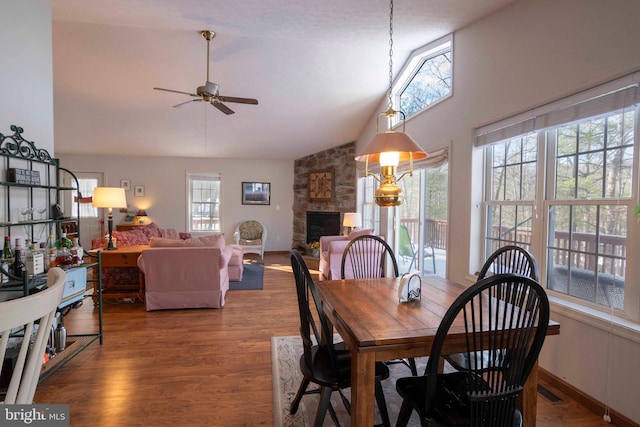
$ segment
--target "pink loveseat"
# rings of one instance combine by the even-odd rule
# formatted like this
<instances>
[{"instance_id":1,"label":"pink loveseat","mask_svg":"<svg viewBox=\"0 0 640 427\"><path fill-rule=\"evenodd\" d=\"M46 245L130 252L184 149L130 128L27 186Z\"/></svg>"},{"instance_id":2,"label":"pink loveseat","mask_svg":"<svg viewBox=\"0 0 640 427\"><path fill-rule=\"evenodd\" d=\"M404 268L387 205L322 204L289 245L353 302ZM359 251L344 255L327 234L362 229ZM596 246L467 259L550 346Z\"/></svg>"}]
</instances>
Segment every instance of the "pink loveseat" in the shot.
<instances>
[{"instance_id":1,"label":"pink loveseat","mask_svg":"<svg viewBox=\"0 0 640 427\"><path fill-rule=\"evenodd\" d=\"M374 234L374 229L365 229L352 232L347 236L320 236L320 252L319 269L320 271L319 280L341 280L341 266L342 258L345 248L353 238L362 235ZM345 267L346 278L352 278L350 263L346 262Z\"/></svg>"},{"instance_id":2,"label":"pink loveseat","mask_svg":"<svg viewBox=\"0 0 640 427\"><path fill-rule=\"evenodd\" d=\"M224 306L226 293L229 288L229 279L228 264L234 252L234 247L225 245L223 235L188 239L184 241L158 238L150 239L150 249L144 249L138 259L138 266L145 276L145 303L147 311L165 309L204 308L220 308Z\"/></svg>"}]
</instances>

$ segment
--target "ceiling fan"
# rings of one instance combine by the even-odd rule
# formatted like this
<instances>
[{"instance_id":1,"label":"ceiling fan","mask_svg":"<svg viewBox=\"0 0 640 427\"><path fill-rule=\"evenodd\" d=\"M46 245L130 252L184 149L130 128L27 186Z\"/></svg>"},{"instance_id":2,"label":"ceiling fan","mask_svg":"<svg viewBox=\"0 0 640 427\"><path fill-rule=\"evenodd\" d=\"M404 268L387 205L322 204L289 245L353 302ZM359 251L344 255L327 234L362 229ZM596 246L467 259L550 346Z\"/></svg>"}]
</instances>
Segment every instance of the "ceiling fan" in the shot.
<instances>
[{"instance_id":1,"label":"ceiling fan","mask_svg":"<svg viewBox=\"0 0 640 427\"><path fill-rule=\"evenodd\" d=\"M247 104L258 105L258 99L224 96L219 94L219 85L209 80L209 51L210 41L215 37L216 32L205 30L200 33L207 41L207 79L204 86L200 86L196 89L196 93L192 93L156 87L152 89L188 95L192 97L198 98L175 105L173 107L180 107L192 102L208 102L219 110L228 115L233 114L235 112L223 103L226 102Z\"/></svg>"}]
</instances>

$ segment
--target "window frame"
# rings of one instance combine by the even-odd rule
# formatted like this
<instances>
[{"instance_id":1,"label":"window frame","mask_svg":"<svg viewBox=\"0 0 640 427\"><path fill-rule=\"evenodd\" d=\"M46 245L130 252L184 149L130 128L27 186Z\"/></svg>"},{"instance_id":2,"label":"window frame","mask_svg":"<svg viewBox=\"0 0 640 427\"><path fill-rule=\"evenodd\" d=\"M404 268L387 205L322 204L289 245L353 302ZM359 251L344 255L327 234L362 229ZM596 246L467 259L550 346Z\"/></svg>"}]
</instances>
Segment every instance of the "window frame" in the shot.
<instances>
[{"instance_id":1,"label":"window frame","mask_svg":"<svg viewBox=\"0 0 640 427\"><path fill-rule=\"evenodd\" d=\"M636 104L623 110L633 112L634 122L633 147L632 188L629 197L609 197L587 198L576 195L572 198L556 198L556 143L557 129L561 127L622 113L619 108L615 108L603 115L567 121L561 125L532 130L537 135L536 200L490 200L491 195L490 191L493 178L492 167L492 157L493 147L514 138L514 136L483 145L484 159L483 212L482 216L483 226L483 248L481 252L484 260L489 254L488 238L489 226L489 207L497 205L528 205L533 203L533 214L531 248L534 255L539 261L541 280L551 296L558 301L566 303L578 311L593 314L599 312L603 315L607 313L636 322L640 321L640 285L633 280L637 275L640 269L631 261L637 257L637 241L640 234L638 224L634 217L634 206L639 203L639 189L640 175L638 166L640 155L640 138L639 129L640 105ZM612 307L571 296L567 293L557 292L547 287L547 270L549 263L548 256L551 246L548 234L549 230L549 214L553 206L574 206L576 205L604 206L609 205L625 205L627 212L625 258L624 310L619 310ZM532 133L527 131L515 137L519 137ZM598 224L598 233L601 228Z\"/></svg>"},{"instance_id":2,"label":"window frame","mask_svg":"<svg viewBox=\"0 0 640 427\"><path fill-rule=\"evenodd\" d=\"M222 176L220 173L210 172L187 172L186 177L186 192L187 196L186 207L186 231L192 233L207 233L216 232L221 233L223 229L222 218L223 218L222 209ZM192 211L193 203L197 203L193 201L194 196L192 183L196 180L218 182L218 202L207 202L211 205L217 205L218 215L216 228L215 219L209 214L209 224L213 224L214 228L206 229L201 228L197 229L193 227L194 212Z\"/></svg>"},{"instance_id":3,"label":"window frame","mask_svg":"<svg viewBox=\"0 0 640 427\"><path fill-rule=\"evenodd\" d=\"M451 60L451 86L448 94L436 100L410 115L406 114L406 120L416 116L433 107L453 96L454 90L454 49L453 34L450 34L419 48L413 51L397 76L392 86L392 100L395 110L401 110L401 96L406 89L411 83L425 62L446 52L450 52ZM396 126L401 124L402 120L399 114L393 117L392 126Z\"/></svg>"}]
</instances>

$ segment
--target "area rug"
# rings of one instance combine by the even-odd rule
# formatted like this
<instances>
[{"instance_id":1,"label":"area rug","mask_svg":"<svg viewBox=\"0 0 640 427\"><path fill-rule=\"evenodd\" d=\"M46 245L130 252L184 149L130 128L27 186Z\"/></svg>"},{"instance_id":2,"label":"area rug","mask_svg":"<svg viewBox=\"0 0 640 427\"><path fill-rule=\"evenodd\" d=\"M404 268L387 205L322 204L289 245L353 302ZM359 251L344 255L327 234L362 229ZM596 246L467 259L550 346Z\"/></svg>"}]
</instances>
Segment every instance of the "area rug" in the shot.
<instances>
[{"instance_id":1,"label":"area rug","mask_svg":"<svg viewBox=\"0 0 640 427\"><path fill-rule=\"evenodd\" d=\"M319 394L308 394L303 397L297 413L293 416L289 412L291 403L295 396L302 379L299 364L299 359L302 352L302 342L299 336L271 337L273 387L274 403L274 427L300 427L313 425L319 398ZM395 425L402 401L395 388L395 379L412 375L409 368L403 364L389 364L391 376L382 382L391 424ZM350 426L350 418L337 392L332 394L332 404L336 411L341 425ZM423 373L427 358L416 358L419 373ZM414 411L408 426L419 426L420 422ZM335 426L328 412L323 426ZM375 424L381 422L376 406ZM345 394L350 397L350 390L346 389ZM308 389L315 388L312 383Z\"/></svg>"},{"instance_id":2,"label":"area rug","mask_svg":"<svg viewBox=\"0 0 640 427\"><path fill-rule=\"evenodd\" d=\"M264 263L245 263L244 265L242 282L229 282L229 290L259 290L263 289Z\"/></svg>"}]
</instances>

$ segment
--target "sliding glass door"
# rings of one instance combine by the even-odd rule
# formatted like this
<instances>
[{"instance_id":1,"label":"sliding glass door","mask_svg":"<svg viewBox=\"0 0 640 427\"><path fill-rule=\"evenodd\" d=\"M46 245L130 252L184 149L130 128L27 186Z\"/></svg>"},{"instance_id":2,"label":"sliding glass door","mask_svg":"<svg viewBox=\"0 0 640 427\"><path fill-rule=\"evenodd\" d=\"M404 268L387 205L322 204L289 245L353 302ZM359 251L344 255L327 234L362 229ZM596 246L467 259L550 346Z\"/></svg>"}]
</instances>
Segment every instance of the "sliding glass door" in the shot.
<instances>
[{"instance_id":1,"label":"sliding glass door","mask_svg":"<svg viewBox=\"0 0 640 427\"><path fill-rule=\"evenodd\" d=\"M448 163L434 167L427 167L414 170L413 176L405 176L400 182L405 198L404 203L397 208L395 222L396 251L400 274L412 271L420 271L423 275L434 274L442 277L446 276L447 245L448 191Z\"/></svg>"}]
</instances>

